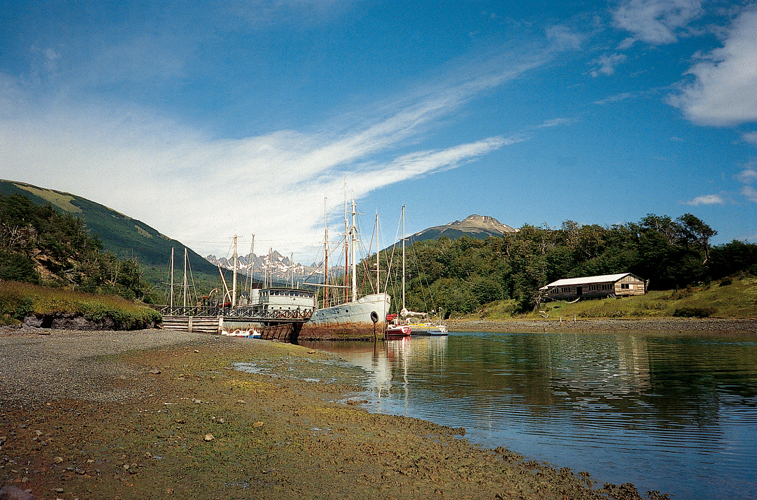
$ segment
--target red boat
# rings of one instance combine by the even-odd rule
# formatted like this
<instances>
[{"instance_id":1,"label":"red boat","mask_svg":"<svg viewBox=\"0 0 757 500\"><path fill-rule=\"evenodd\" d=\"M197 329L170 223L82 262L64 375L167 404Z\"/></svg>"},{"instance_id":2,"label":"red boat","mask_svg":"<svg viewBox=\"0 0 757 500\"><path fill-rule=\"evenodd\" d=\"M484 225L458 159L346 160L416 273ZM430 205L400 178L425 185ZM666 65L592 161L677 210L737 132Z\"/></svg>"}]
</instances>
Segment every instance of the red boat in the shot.
<instances>
[{"instance_id":1,"label":"red boat","mask_svg":"<svg viewBox=\"0 0 757 500\"><path fill-rule=\"evenodd\" d=\"M386 330L385 334L386 338L397 338L408 337L411 335L411 331L410 327L403 325L389 325Z\"/></svg>"},{"instance_id":2,"label":"red boat","mask_svg":"<svg viewBox=\"0 0 757 500\"><path fill-rule=\"evenodd\" d=\"M386 322L387 326L385 334L385 338L396 338L409 337L411 334L411 330L409 326L398 324L397 318L397 314L389 314L386 318Z\"/></svg>"}]
</instances>

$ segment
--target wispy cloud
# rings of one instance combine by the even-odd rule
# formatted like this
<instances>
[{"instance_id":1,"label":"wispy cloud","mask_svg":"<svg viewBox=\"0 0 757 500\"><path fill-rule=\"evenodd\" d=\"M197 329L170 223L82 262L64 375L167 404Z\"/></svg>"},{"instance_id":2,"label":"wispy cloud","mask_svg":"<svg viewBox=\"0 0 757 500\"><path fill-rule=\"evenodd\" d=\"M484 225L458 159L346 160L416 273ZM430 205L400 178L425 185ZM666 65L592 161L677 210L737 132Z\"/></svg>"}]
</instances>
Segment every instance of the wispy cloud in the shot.
<instances>
[{"instance_id":1,"label":"wispy cloud","mask_svg":"<svg viewBox=\"0 0 757 500\"><path fill-rule=\"evenodd\" d=\"M742 136L743 140L747 142L756 146L757 146L757 132L751 132L747 133L744 133Z\"/></svg>"},{"instance_id":2,"label":"wispy cloud","mask_svg":"<svg viewBox=\"0 0 757 500\"><path fill-rule=\"evenodd\" d=\"M668 103L682 109L687 118L696 123L704 125L726 126L757 121L757 49L757 8L751 8L741 13L736 19L727 34L723 47L715 50L705 56L705 60L694 65L687 73L694 78L694 82L681 85L680 94L669 96Z\"/></svg>"},{"instance_id":3,"label":"wispy cloud","mask_svg":"<svg viewBox=\"0 0 757 500\"><path fill-rule=\"evenodd\" d=\"M609 104L639 97L642 94L638 92L625 92L619 94L613 95L601 100L595 101L592 103L598 105L602 105Z\"/></svg>"},{"instance_id":4,"label":"wispy cloud","mask_svg":"<svg viewBox=\"0 0 757 500\"><path fill-rule=\"evenodd\" d=\"M615 68L619 65L626 61L627 57L625 54L617 54L603 55L591 62L596 67L590 73L592 77L605 76L609 76L615 73Z\"/></svg>"},{"instance_id":5,"label":"wispy cloud","mask_svg":"<svg viewBox=\"0 0 757 500\"><path fill-rule=\"evenodd\" d=\"M479 140L434 149L422 148L423 138L441 126L470 100L547 62L551 56L542 49L525 55L520 46L518 51L503 51L462 65L464 71L449 71L454 76L399 97L352 113L347 117L311 126L312 131L280 130L240 139L219 138L168 117L157 110L76 95L68 97L57 91L48 100L51 106L39 106L37 89L29 90L23 81L0 74L0 177L79 194L151 224L161 232L186 243L201 253L217 253L231 235L256 233L256 241L279 249L300 251L316 245L321 233L324 195L330 195L329 211L337 208L345 179L356 199L383 187L465 165L491 152L527 139L520 135L486 137Z\"/></svg>"},{"instance_id":6,"label":"wispy cloud","mask_svg":"<svg viewBox=\"0 0 757 500\"><path fill-rule=\"evenodd\" d=\"M551 128L570 125L576 122L576 120L571 118L556 118L554 119L547 120L540 124L534 127L534 129L547 128Z\"/></svg>"},{"instance_id":7,"label":"wispy cloud","mask_svg":"<svg viewBox=\"0 0 757 500\"><path fill-rule=\"evenodd\" d=\"M628 47L637 41L642 41L654 44L668 44L677 41L680 31L686 27L690 21L702 15L703 11L700 0L622 0L613 13L613 20L616 26L633 34L621 43L620 49Z\"/></svg>"},{"instance_id":8,"label":"wispy cloud","mask_svg":"<svg viewBox=\"0 0 757 500\"><path fill-rule=\"evenodd\" d=\"M753 168L748 168L744 170L737 174L736 179L743 184L748 184L757 183L757 171Z\"/></svg>"},{"instance_id":9,"label":"wispy cloud","mask_svg":"<svg viewBox=\"0 0 757 500\"><path fill-rule=\"evenodd\" d=\"M743 186L740 192L748 201L753 203L757 203L757 190L752 186Z\"/></svg>"},{"instance_id":10,"label":"wispy cloud","mask_svg":"<svg viewBox=\"0 0 757 500\"><path fill-rule=\"evenodd\" d=\"M710 205L721 205L726 203L725 199L721 195L712 194L710 195L705 195L697 197L692 200L683 203L693 206Z\"/></svg>"}]
</instances>

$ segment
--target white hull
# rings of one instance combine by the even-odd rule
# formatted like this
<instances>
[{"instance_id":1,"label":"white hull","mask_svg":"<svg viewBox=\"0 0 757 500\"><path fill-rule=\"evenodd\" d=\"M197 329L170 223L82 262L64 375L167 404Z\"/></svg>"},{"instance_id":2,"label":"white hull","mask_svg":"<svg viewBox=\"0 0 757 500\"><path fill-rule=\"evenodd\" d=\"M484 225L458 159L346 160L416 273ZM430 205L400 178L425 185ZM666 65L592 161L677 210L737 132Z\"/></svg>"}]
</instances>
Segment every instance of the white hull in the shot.
<instances>
[{"instance_id":1,"label":"white hull","mask_svg":"<svg viewBox=\"0 0 757 500\"><path fill-rule=\"evenodd\" d=\"M364 323L371 326L375 323L383 323L390 306L390 296L384 292L379 294L373 294L362 297L355 302L351 302L316 310L306 325L318 326L357 323L357 324Z\"/></svg>"},{"instance_id":2,"label":"white hull","mask_svg":"<svg viewBox=\"0 0 757 500\"><path fill-rule=\"evenodd\" d=\"M383 335L385 324L386 315L389 310L391 297L385 293L366 295L356 301L316 310L308 322L303 324L298 338L305 339L351 339L370 338Z\"/></svg>"}]
</instances>

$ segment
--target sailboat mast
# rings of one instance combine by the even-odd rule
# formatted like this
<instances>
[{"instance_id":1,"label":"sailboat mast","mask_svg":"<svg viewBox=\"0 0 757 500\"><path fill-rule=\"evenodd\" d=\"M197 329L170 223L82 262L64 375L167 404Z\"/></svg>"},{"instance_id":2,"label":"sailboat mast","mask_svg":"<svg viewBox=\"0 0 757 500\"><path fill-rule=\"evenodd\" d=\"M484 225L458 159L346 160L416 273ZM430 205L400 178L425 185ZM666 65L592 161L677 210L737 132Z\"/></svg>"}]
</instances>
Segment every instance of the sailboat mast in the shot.
<instances>
[{"instance_id":1,"label":"sailboat mast","mask_svg":"<svg viewBox=\"0 0 757 500\"><path fill-rule=\"evenodd\" d=\"M232 291L231 306L232 308L236 307L237 287L237 279L238 259L237 240L237 236L235 233L233 241L234 243L233 260L233 282Z\"/></svg>"},{"instance_id":2,"label":"sailboat mast","mask_svg":"<svg viewBox=\"0 0 757 500\"><path fill-rule=\"evenodd\" d=\"M352 222L350 230L351 235L352 251L352 301L355 302L357 301L357 291L356 260L356 233L355 218L356 212L354 198L351 205L352 210L351 212L352 218Z\"/></svg>"},{"instance_id":3,"label":"sailboat mast","mask_svg":"<svg viewBox=\"0 0 757 500\"><path fill-rule=\"evenodd\" d=\"M350 249L349 235L350 233L348 227L347 210L346 187L345 185L345 195L344 212L345 234L345 260L344 277L345 293L344 298L344 302L349 302L349 286L348 282L349 276L349 247Z\"/></svg>"},{"instance_id":4,"label":"sailboat mast","mask_svg":"<svg viewBox=\"0 0 757 500\"><path fill-rule=\"evenodd\" d=\"M406 310L405 297L405 286L406 288L405 279L405 268L406 264L405 259L405 207L403 204L402 209L402 311Z\"/></svg>"},{"instance_id":5,"label":"sailboat mast","mask_svg":"<svg viewBox=\"0 0 757 500\"><path fill-rule=\"evenodd\" d=\"M325 249L324 272L324 279L323 300L323 308L328 307L328 290L329 292L328 261L329 248L328 237L328 233L327 214L326 216L327 208L327 199L328 198L324 197L324 217L325 239Z\"/></svg>"},{"instance_id":6,"label":"sailboat mast","mask_svg":"<svg viewBox=\"0 0 757 500\"><path fill-rule=\"evenodd\" d=\"M174 247L172 247L171 256L171 265L170 288L170 314L173 315L174 295Z\"/></svg>"},{"instance_id":7,"label":"sailboat mast","mask_svg":"<svg viewBox=\"0 0 757 500\"><path fill-rule=\"evenodd\" d=\"M254 279L254 241L256 235L252 234L252 240L250 250L250 257L248 273L249 273L249 297L251 301L252 295L252 291Z\"/></svg>"},{"instance_id":8,"label":"sailboat mast","mask_svg":"<svg viewBox=\"0 0 757 500\"><path fill-rule=\"evenodd\" d=\"M188 252L185 246L184 259L184 266L183 289L183 306L186 310L187 304L187 290L188 286L187 277L187 268Z\"/></svg>"},{"instance_id":9,"label":"sailboat mast","mask_svg":"<svg viewBox=\"0 0 757 500\"><path fill-rule=\"evenodd\" d=\"M377 212L376 217L376 275L376 293L380 293L380 271L379 250L379 242L378 244L379 236L379 217Z\"/></svg>"}]
</instances>

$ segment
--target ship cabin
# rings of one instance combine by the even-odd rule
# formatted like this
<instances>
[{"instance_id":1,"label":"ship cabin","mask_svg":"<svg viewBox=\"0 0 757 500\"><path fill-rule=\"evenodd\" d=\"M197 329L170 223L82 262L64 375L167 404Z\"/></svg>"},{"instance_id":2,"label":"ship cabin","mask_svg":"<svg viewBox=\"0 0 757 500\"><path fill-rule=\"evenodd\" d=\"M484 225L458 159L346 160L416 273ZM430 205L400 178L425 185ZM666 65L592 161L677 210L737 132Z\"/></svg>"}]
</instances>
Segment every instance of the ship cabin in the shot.
<instances>
[{"instance_id":1,"label":"ship cabin","mask_svg":"<svg viewBox=\"0 0 757 500\"><path fill-rule=\"evenodd\" d=\"M291 311L295 310L304 311L310 311L314 310L315 304L315 295L313 291L301 289L289 288L266 288L262 289L252 289L251 303L258 306L261 311L280 311L278 310Z\"/></svg>"},{"instance_id":2,"label":"ship cabin","mask_svg":"<svg viewBox=\"0 0 757 500\"><path fill-rule=\"evenodd\" d=\"M539 289L550 300L571 300L579 298L591 298L618 297L644 295L646 291L645 281L631 273L616 274L574 278L560 279Z\"/></svg>"}]
</instances>

